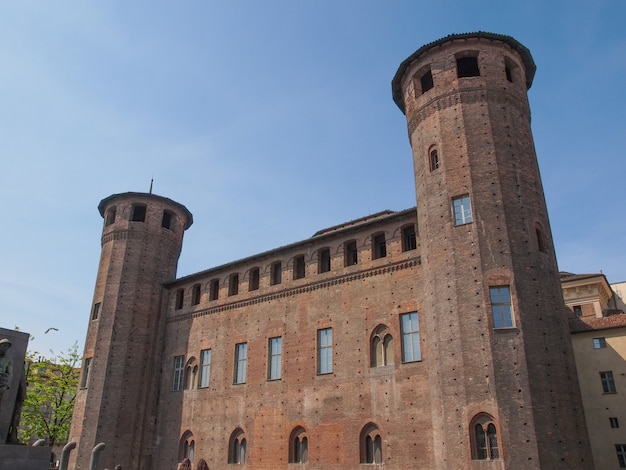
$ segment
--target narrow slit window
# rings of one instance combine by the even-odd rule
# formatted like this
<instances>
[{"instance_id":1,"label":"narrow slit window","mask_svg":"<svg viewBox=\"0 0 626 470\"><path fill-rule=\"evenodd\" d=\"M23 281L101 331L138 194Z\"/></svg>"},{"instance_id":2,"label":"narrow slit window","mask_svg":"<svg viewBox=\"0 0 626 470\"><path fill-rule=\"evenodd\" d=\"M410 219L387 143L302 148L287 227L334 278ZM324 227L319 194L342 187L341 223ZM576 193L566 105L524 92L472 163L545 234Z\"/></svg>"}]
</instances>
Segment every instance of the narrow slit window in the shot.
<instances>
[{"instance_id":1,"label":"narrow slit window","mask_svg":"<svg viewBox=\"0 0 626 470\"><path fill-rule=\"evenodd\" d=\"M94 304L92 311L91 319L93 320L97 320L99 316L100 306L101 308L101 303L99 302Z\"/></svg>"},{"instance_id":2,"label":"narrow slit window","mask_svg":"<svg viewBox=\"0 0 626 470\"><path fill-rule=\"evenodd\" d=\"M440 165L439 155L437 149L432 149L429 154L430 171L432 172L438 169Z\"/></svg>"},{"instance_id":3,"label":"narrow slit window","mask_svg":"<svg viewBox=\"0 0 626 470\"><path fill-rule=\"evenodd\" d=\"M164 211L163 214L162 218L162 222L161 224L163 228L170 230L173 228L173 213L169 211Z\"/></svg>"}]
</instances>

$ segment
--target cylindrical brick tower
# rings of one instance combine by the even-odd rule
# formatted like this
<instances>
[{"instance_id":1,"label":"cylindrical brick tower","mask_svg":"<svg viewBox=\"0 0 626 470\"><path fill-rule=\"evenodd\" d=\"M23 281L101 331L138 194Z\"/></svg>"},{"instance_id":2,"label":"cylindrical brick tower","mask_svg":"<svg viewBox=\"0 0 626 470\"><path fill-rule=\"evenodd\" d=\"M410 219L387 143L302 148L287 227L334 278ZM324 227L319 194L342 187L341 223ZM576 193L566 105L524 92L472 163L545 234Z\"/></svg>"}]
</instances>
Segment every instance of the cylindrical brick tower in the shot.
<instances>
[{"instance_id":1,"label":"cylindrical brick tower","mask_svg":"<svg viewBox=\"0 0 626 470\"><path fill-rule=\"evenodd\" d=\"M547 212L531 131L527 90L531 86L536 67L528 49L511 37L480 32L452 35L423 46L402 63L392 82L393 98L407 118L415 172L419 237L423 254L420 316L430 377L435 461L438 469L586 469L593 468Z\"/></svg>"},{"instance_id":2,"label":"cylindrical brick tower","mask_svg":"<svg viewBox=\"0 0 626 470\"><path fill-rule=\"evenodd\" d=\"M113 195L101 201L98 208L105 221L101 241L102 249L84 352L83 365L69 440L77 441L77 448L72 457L74 464L70 467L79 470L88 470L93 447L102 441L106 447L100 454L99 468L112 468L119 463L123 468L148 470L154 423L162 336L161 307L162 284L175 279L184 232L192 223L192 215L183 205L157 195L133 192Z\"/></svg>"}]
</instances>

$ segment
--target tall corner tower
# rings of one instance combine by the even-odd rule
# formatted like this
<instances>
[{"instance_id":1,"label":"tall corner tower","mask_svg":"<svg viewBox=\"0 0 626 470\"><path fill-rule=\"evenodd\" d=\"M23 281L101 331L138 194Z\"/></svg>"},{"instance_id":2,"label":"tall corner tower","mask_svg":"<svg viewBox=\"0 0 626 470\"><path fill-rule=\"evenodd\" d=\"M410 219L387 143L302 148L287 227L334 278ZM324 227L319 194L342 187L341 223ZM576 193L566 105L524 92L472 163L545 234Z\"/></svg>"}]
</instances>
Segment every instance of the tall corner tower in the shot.
<instances>
[{"instance_id":1,"label":"tall corner tower","mask_svg":"<svg viewBox=\"0 0 626 470\"><path fill-rule=\"evenodd\" d=\"M75 470L88 470L93 446L105 442L105 449L101 452L99 468L112 468L119 463L125 469L150 469L149 457L152 446L158 383L159 361L163 329L161 313L162 284L175 278L184 232L192 223L192 214L182 205L164 197L151 194L130 192L111 196L101 201L98 207L104 221L101 243L102 249L85 345L82 370L69 440L77 441L77 448L72 457Z\"/></svg>"},{"instance_id":2,"label":"tall corner tower","mask_svg":"<svg viewBox=\"0 0 626 470\"><path fill-rule=\"evenodd\" d=\"M531 87L536 67L528 49L509 36L479 32L451 35L420 48L401 64L392 82L393 99L406 116L413 155L423 275L420 314L431 387L434 450L437 469L485 468L504 469L593 469L546 206L531 131L527 90Z\"/></svg>"}]
</instances>

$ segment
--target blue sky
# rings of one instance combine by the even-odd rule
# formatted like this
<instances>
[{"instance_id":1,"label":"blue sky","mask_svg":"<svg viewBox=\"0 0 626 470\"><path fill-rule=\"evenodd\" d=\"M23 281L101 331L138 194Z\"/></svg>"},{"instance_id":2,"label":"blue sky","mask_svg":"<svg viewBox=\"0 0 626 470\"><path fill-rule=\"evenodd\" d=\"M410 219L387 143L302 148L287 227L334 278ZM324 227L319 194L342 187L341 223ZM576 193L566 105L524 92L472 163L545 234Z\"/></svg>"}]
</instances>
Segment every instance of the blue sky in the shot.
<instances>
[{"instance_id":1,"label":"blue sky","mask_svg":"<svg viewBox=\"0 0 626 470\"><path fill-rule=\"evenodd\" d=\"M401 210L415 205L411 156L404 117L391 99L390 82L401 61L422 45L449 34L481 30L513 36L530 49L538 68L530 96L534 134L560 269L573 272L605 272L610 282L626 280L622 187L626 174L626 94L623 87L626 74L626 1L584 1L360 0L114 1L73 1L38 2L26 0L0 3L0 194L5 212L0 238L0 327L19 328L34 335L30 348L49 356L49 350L63 351L77 341L82 350L99 258L102 221L96 209L101 199L118 192L147 191L153 176L154 192L187 205L196 220L186 235L178 273L184 275L309 237L317 230L385 209Z\"/></svg>"}]
</instances>

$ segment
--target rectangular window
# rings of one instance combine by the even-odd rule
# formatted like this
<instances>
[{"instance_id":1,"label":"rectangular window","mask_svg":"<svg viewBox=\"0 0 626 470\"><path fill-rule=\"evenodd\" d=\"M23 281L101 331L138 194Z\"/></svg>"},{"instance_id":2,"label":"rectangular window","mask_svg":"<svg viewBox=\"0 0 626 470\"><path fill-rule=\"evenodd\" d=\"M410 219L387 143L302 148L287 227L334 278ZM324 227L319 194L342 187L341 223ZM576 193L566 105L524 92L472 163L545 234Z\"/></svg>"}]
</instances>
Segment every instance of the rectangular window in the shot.
<instances>
[{"instance_id":1,"label":"rectangular window","mask_svg":"<svg viewBox=\"0 0 626 470\"><path fill-rule=\"evenodd\" d=\"M249 291L259 290L260 278L260 272L259 268L253 268L250 270L249 279Z\"/></svg>"},{"instance_id":2,"label":"rectangular window","mask_svg":"<svg viewBox=\"0 0 626 470\"><path fill-rule=\"evenodd\" d=\"M357 242L355 241L345 242L345 251L344 255L345 261L345 266L357 265L358 261L358 255Z\"/></svg>"},{"instance_id":3,"label":"rectangular window","mask_svg":"<svg viewBox=\"0 0 626 470\"><path fill-rule=\"evenodd\" d=\"M145 221L146 211L146 206L142 204L137 204L139 205L134 205L132 209L132 216L131 221L143 222Z\"/></svg>"},{"instance_id":4,"label":"rectangular window","mask_svg":"<svg viewBox=\"0 0 626 470\"><path fill-rule=\"evenodd\" d=\"M239 280L239 275L237 274L232 274L229 278L229 290L228 295L231 296L236 295L238 294Z\"/></svg>"},{"instance_id":5,"label":"rectangular window","mask_svg":"<svg viewBox=\"0 0 626 470\"><path fill-rule=\"evenodd\" d=\"M172 225L172 216L173 216L172 212L168 211L164 211L163 214L162 218L162 222L161 224L163 228L167 229L171 229Z\"/></svg>"},{"instance_id":6,"label":"rectangular window","mask_svg":"<svg viewBox=\"0 0 626 470\"><path fill-rule=\"evenodd\" d=\"M453 208L455 225L457 226L472 223L473 219L469 194L464 196L458 197L453 199Z\"/></svg>"},{"instance_id":7,"label":"rectangular window","mask_svg":"<svg viewBox=\"0 0 626 470\"><path fill-rule=\"evenodd\" d=\"M213 301L218 299L219 295L219 279L215 279L210 282L210 300Z\"/></svg>"},{"instance_id":8,"label":"rectangular window","mask_svg":"<svg viewBox=\"0 0 626 470\"><path fill-rule=\"evenodd\" d=\"M282 265L280 261L276 262L274 262L271 266L271 285L276 285L281 283L282 281Z\"/></svg>"},{"instance_id":9,"label":"rectangular window","mask_svg":"<svg viewBox=\"0 0 626 470\"><path fill-rule=\"evenodd\" d=\"M175 308L177 310L182 309L184 300L184 289L179 289L176 291Z\"/></svg>"},{"instance_id":10,"label":"rectangular window","mask_svg":"<svg viewBox=\"0 0 626 470\"><path fill-rule=\"evenodd\" d=\"M410 225L402 228L402 245L403 251L408 251L417 249L416 240L416 234L414 225Z\"/></svg>"},{"instance_id":11,"label":"rectangular window","mask_svg":"<svg viewBox=\"0 0 626 470\"><path fill-rule=\"evenodd\" d=\"M605 393L616 393L616 388L612 371L605 371L600 373L601 381L604 394Z\"/></svg>"},{"instance_id":12,"label":"rectangular window","mask_svg":"<svg viewBox=\"0 0 626 470\"><path fill-rule=\"evenodd\" d=\"M599 337L601 338L593 338L593 343L594 349L602 349L607 347L606 339L603 337Z\"/></svg>"},{"instance_id":13,"label":"rectangular window","mask_svg":"<svg viewBox=\"0 0 626 470\"><path fill-rule=\"evenodd\" d=\"M423 74L420 78L421 89L422 93L424 93L433 88L434 85L433 78L431 70L429 70Z\"/></svg>"},{"instance_id":14,"label":"rectangular window","mask_svg":"<svg viewBox=\"0 0 626 470\"><path fill-rule=\"evenodd\" d=\"M268 380L277 380L281 378L282 347L282 337L269 338L269 344L268 349L269 353L268 362Z\"/></svg>"},{"instance_id":15,"label":"rectangular window","mask_svg":"<svg viewBox=\"0 0 626 470\"><path fill-rule=\"evenodd\" d=\"M490 297L494 327L495 328L509 328L513 327L513 319L511 301L509 286L497 286L495 287L490 287Z\"/></svg>"},{"instance_id":16,"label":"rectangular window","mask_svg":"<svg viewBox=\"0 0 626 470\"><path fill-rule=\"evenodd\" d=\"M201 288L200 284L195 284L192 288L192 300L191 304L194 305L198 305L200 302Z\"/></svg>"},{"instance_id":17,"label":"rectangular window","mask_svg":"<svg viewBox=\"0 0 626 470\"><path fill-rule=\"evenodd\" d=\"M619 468L626 468L626 444L616 444L615 447L618 460Z\"/></svg>"},{"instance_id":18,"label":"rectangular window","mask_svg":"<svg viewBox=\"0 0 626 470\"><path fill-rule=\"evenodd\" d=\"M90 370L91 366L92 358L86 358L84 359L83 368L83 373L81 383L81 388L87 388L90 374Z\"/></svg>"},{"instance_id":19,"label":"rectangular window","mask_svg":"<svg viewBox=\"0 0 626 470\"><path fill-rule=\"evenodd\" d=\"M577 305L573 306L573 311L576 317L582 317L583 315L582 306L580 305Z\"/></svg>"},{"instance_id":20,"label":"rectangular window","mask_svg":"<svg viewBox=\"0 0 626 470\"><path fill-rule=\"evenodd\" d=\"M374 236L372 238L373 249L372 258L375 259L386 257L386 243L385 234L381 233Z\"/></svg>"},{"instance_id":21,"label":"rectangular window","mask_svg":"<svg viewBox=\"0 0 626 470\"><path fill-rule=\"evenodd\" d=\"M175 391L183 390L184 368L184 356L176 356L174 359L174 368L173 385L172 389Z\"/></svg>"},{"instance_id":22,"label":"rectangular window","mask_svg":"<svg viewBox=\"0 0 626 470\"><path fill-rule=\"evenodd\" d=\"M322 273L330 271L331 267L331 262L330 249L326 248L318 250L318 273Z\"/></svg>"},{"instance_id":23,"label":"rectangular window","mask_svg":"<svg viewBox=\"0 0 626 470\"><path fill-rule=\"evenodd\" d=\"M421 350L418 316L417 312L412 313L404 314L400 315L401 321L402 347L402 362L410 362L421 361Z\"/></svg>"},{"instance_id":24,"label":"rectangular window","mask_svg":"<svg viewBox=\"0 0 626 470\"><path fill-rule=\"evenodd\" d=\"M480 75L477 57L473 56L468 57L460 57L456 59L457 65L457 74L458 78L467 77L478 76Z\"/></svg>"},{"instance_id":25,"label":"rectangular window","mask_svg":"<svg viewBox=\"0 0 626 470\"><path fill-rule=\"evenodd\" d=\"M617 417L609 417L610 427L613 428L619 428L619 422Z\"/></svg>"},{"instance_id":26,"label":"rectangular window","mask_svg":"<svg viewBox=\"0 0 626 470\"><path fill-rule=\"evenodd\" d=\"M242 384L246 382L247 355L247 343L240 343L236 345L235 352L235 377L234 384Z\"/></svg>"},{"instance_id":27,"label":"rectangular window","mask_svg":"<svg viewBox=\"0 0 626 470\"><path fill-rule=\"evenodd\" d=\"M327 374L332 373L332 328L326 328L317 331L318 361L318 374Z\"/></svg>"},{"instance_id":28,"label":"rectangular window","mask_svg":"<svg viewBox=\"0 0 626 470\"><path fill-rule=\"evenodd\" d=\"M94 304L92 311L92 314L91 319L93 320L97 320L99 316L99 312L101 304L101 303L97 302L99 303Z\"/></svg>"},{"instance_id":29,"label":"rectangular window","mask_svg":"<svg viewBox=\"0 0 626 470\"><path fill-rule=\"evenodd\" d=\"M199 388L205 388L209 386L210 380L211 355L211 349L201 350L200 359L201 363L200 374L200 383Z\"/></svg>"},{"instance_id":30,"label":"rectangular window","mask_svg":"<svg viewBox=\"0 0 626 470\"><path fill-rule=\"evenodd\" d=\"M294 257L293 268L293 279L295 280L300 279L305 277L305 258L303 254L298 256Z\"/></svg>"}]
</instances>

